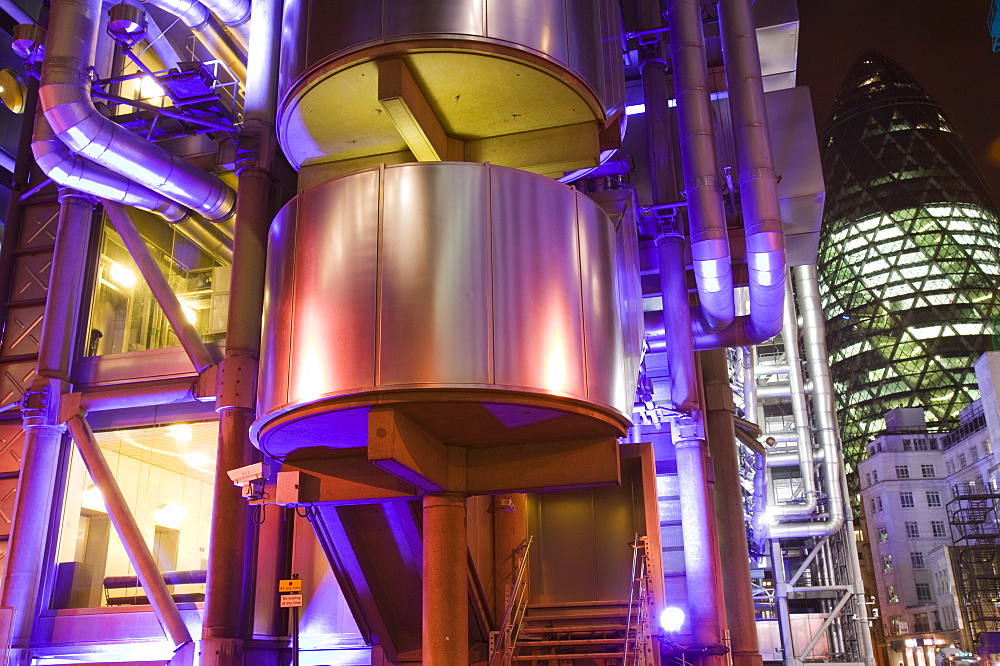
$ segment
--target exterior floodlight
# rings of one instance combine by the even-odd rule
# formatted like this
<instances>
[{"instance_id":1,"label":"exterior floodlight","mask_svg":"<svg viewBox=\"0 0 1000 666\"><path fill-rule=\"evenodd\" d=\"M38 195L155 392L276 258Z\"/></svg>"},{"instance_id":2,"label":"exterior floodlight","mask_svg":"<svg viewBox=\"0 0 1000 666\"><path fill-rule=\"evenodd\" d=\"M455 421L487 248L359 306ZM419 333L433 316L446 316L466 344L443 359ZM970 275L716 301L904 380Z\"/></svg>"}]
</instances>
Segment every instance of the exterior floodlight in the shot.
<instances>
[{"instance_id":1,"label":"exterior floodlight","mask_svg":"<svg viewBox=\"0 0 1000 666\"><path fill-rule=\"evenodd\" d=\"M138 7L122 3L113 6L109 12L109 19L107 25L107 31L115 41L128 46L133 45L146 37L147 25L145 12Z\"/></svg>"},{"instance_id":2,"label":"exterior floodlight","mask_svg":"<svg viewBox=\"0 0 1000 666\"><path fill-rule=\"evenodd\" d=\"M13 113L20 114L24 112L24 106L26 90L26 83L13 69L5 68L0 71L0 102Z\"/></svg>"},{"instance_id":3,"label":"exterior floodlight","mask_svg":"<svg viewBox=\"0 0 1000 666\"><path fill-rule=\"evenodd\" d=\"M684 623L686 617L684 610L678 607L667 607L662 612L659 619L661 628L668 633L675 633L679 632Z\"/></svg>"}]
</instances>

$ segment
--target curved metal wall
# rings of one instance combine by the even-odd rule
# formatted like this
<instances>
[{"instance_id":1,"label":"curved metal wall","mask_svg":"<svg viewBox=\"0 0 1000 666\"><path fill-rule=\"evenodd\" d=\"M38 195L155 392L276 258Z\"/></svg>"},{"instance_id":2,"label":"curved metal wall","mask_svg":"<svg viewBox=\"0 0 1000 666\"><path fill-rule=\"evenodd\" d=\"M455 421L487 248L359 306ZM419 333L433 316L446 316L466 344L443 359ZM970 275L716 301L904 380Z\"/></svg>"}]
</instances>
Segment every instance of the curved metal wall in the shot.
<instances>
[{"instance_id":1,"label":"curved metal wall","mask_svg":"<svg viewBox=\"0 0 1000 666\"><path fill-rule=\"evenodd\" d=\"M283 96L303 74L323 62L378 43L434 39L453 39L492 42L535 54L569 69L592 88L609 116L624 103L624 79L620 64L621 42L621 20L618 3L611 0L407 0L375 0L363 2L331 2L327 0L313 0L309 2L285 3L284 31L279 78L279 96Z\"/></svg>"},{"instance_id":2,"label":"curved metal wall","mask_svg":"<svg viewBox=\"0 0 1000 666\"><path fill-rule=\"evenodd\" d=\"M505 394L516 393L522 405L533 396L567 398L618 423L626 423L631 413L636 352L639 342L621 304L637 300L634 283L619 284L618 270L629 241L617 238L614 225L600 208L587 197L555 181L523 171L484 164L446 162L398 165L360 172L329 181L303 192L280 211L271 229L269 251L257 431L282 414L302 409L337 410L314 406L336 397L355 396L352 406L377 403L376 392L437 389L491 391L490 402L505 403Z\"/></svg>"}]
</instances>

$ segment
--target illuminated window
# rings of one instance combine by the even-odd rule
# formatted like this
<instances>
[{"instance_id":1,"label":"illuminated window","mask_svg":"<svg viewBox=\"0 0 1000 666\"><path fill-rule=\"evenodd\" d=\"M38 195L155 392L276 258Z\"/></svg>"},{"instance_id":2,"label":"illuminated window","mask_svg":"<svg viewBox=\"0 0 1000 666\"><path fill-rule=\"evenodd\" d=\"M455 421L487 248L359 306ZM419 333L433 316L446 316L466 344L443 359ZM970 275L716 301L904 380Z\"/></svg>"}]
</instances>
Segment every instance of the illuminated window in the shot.
<instances>
[{"instance_id":1,"label":"illuminated window","mask_svg":"<svg viewBox=\"0 0 1000 666\"><path fill-rule=\"evenodd\" d=\"M888 555L881 556L882 565L882 569L883 573L890 573L893 571L892 554Z\"/></svg>"},{"instance_id":2,"label":"illuminated window","mask_svg":"<svg viewBox=\"0 0 1000 666\"><path fill-rule=\"evenodd\" d=\"M90 356L123 353L178 346L178 340L118 235L107 222L104 227L91 308L85 354ZM228 311L229 267L214 259L164 221L149 215L135 215L134 219L161 271L165 274L187 317L205 341L218 341L224 337Z\"/></svg>"},{"instance_id":3,"label":"illuminated window","mask_svg":"<svg viewBox=\"0 0 1000 666\"><path fill-rule=\"evenodd\" d=\"M877 530L878 541L881 543L884 543L888 541L888 534L887 527L883 525L880 525Z\"/></svg>"},{"instance_id":4,"label":"illuminated window","mask_svg":"<svg viewBox=\"0 0 1000 666\"><path fill-rule=\"evenodd\" d=\"M95 433L101 449L161 571L166 572L185 572L178 580L190 581L169 586L177 601L203 601L213 493L218 422L206 422ZM143 591L134 580L135 572L110 521L100 490L94 484L75 449L69 467L57 557L57 570L52 602L52 608L82 608L102 606L127 606L147 603Z\"/></svg>"},{"instance_id":5,"label":"illuminated window","mask_svg":"<svg viewBox=\"0 0 1000 666\"><path fill-rule=\"evenodd\" d=\"M899 602L898 596L895 589L895 586L889 584L886 588L886 602L891 604Z\"/></svg>"}]
</instances>

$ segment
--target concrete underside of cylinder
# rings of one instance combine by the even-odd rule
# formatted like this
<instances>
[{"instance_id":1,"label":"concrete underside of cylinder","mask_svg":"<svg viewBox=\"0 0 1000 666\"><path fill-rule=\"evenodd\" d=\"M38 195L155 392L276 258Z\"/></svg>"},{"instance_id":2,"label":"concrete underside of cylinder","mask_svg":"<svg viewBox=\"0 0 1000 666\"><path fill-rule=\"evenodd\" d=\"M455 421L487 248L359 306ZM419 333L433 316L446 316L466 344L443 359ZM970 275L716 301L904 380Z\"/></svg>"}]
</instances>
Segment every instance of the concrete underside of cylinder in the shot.
<instances>
[{"instance_id":1,"label":"concrete underside of cylinder","mask_svg":"<svg viewBox=\"0 0 1000 666\"><path fill-rule=\"evenodd\" d=\"M631 242L590 199L558 183L522 171L481 164L437 163L385 167L331 180L302 194L281 211L271 231L258 421L253 426L254 438L268 454L282 458L304 448L353 449L370 445L372 409L392 409L437 444L471 450L560 442L612 441L628 429L641 333L626 305L641 302L636 294L625 294L630 282L618 279Z\"/></svg>"}]
</instances>

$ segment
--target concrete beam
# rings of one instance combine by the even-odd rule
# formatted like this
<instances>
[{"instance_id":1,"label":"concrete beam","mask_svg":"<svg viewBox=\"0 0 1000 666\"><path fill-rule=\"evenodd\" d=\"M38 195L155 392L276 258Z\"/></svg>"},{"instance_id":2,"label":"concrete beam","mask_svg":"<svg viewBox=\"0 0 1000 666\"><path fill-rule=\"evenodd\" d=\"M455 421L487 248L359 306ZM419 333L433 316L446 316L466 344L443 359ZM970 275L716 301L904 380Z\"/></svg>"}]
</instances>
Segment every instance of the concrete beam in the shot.
<instances>
[{"instance_id":1,"label":"concrete beam","mask_svg":"<svg viewBox=\"0 0 1000 666\"><path fill-rule=\"evenodd\" d=\"M402 58L389 58L378 61L378 98L381 105L418 161L439 161L449 158L449 149L458 147L454 140L450 141L443 127Z\"/></svg>"},{"instance_id":2,"label":"concrete beam","mask_svg":"<svg viewBox=\"0 0 1000 666\"><path fill-rule=\"evenodd\" d=\"M391 499L418 499L422 493L415 486L392 474L374 465L369 461L364 448L345 449L334 452L325 448L314 457L297 457L284 463L281 472L303 472L318 478L318 489L310 487L307 491L316 503L346 504L361 504L379 502ZM294 483L294 477L285 477L287 482Z\"/></svg>"},{"instance_id":3,"label":"concrete beam","mask_svg":"<svg viewBox=\"0 0 1000 666\"><path fill-rule=\"evenodd\" d=\"M621 480L620 462L616 438L594 439L520 444L498 447L467 449L467 493L472 494L486 494L502 492L524 492L619 484Z\"/></svg>"},{"instance_id":4,"label":"concrete beam","mask_svg":"<svg viewBox=\"0 0 1000 666\"><path fill-rule=\"evenodd\" d=\"M517 168L544 175L561 174L567 171L597 166L601 147L601 142L598 124L593 121L582 123L467 141L464 153L466 161L483 162Z\"/></svg>"},{"instance_id":5,"label":"concrete beam","mask_svg":"<svg viewBox=\"0 0 1000 666\"><path fill-rule=\"evenodd\" d=\"M444 490L459 491L463 489L449 487L449 448L431 436L418 426L391 407L375 408L369 412L368 441L368 459L375 465L426 492L440 492Z\"/></svg>"}]
</instances>

